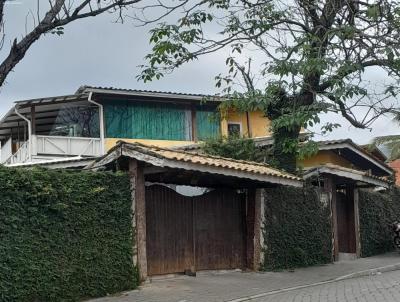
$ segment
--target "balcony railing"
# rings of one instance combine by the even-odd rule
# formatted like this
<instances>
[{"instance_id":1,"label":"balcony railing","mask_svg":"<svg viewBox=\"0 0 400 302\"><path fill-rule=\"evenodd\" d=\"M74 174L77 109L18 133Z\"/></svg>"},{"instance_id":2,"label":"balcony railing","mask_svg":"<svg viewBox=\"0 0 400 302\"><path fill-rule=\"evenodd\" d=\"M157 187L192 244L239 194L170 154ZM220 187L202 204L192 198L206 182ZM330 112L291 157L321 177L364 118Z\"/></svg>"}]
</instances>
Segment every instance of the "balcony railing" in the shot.
<instances>
[{"instance_id":1,"label":"balcony railing","mask_svg":"<svg viewBox=\"0 0 400 302\"><path fill-rule=\"evenodd\" d=\"M3 163L7 165L19 163L24 163L30 161L35 161L35 158L43 159L43 157L49 158L49 159L62 157L83 156L98 156L102 155L101 140L100 138L70 137L58 136L31 135L30 141L26 141L17 151Z\"/></svg>"},{"instance_id":2,"label":"balcony railing","mask_svg":"<svg viewBox=\"0 0 400 302\"><path fill-rule=\"evenodd\" d=\"M4 164L7 165L19 163L24 163L29 161L29 141L27 141L23 143L17 151L6 160Z\"/></svg>"},{"instance_id":3,"label":"balcony railing","mask_svg":"<svg viewBox=\"0 0 400 302\"><path fill-rule=\"evenodd\" d=\"M101 156L101 142L100 138L69 137L59 136L52 136L36 135L32 136L33 142L33 153L39 155L49 155L72 156Z\"/></svg>"}]
</instances>

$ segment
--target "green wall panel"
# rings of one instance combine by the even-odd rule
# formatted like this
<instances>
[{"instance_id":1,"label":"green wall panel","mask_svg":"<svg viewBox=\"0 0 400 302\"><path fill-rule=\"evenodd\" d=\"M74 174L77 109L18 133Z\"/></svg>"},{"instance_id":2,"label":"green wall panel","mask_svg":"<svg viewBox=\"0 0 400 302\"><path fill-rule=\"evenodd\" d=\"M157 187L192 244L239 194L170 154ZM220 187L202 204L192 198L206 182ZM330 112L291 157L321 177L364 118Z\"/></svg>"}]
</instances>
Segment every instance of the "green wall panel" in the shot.
<instances>
[{"instance_id":1,"label":"green wall panel","mask_svg":"<svg viewBox=\"0 0 400 302\"><path fill-rule=\"evenodd\" d=\"M197 135L199 140L201 140L218 137L220 134L220 122L218 116L217 116L215 111L211 111L197 110L196 115L196 119Z\"/></svg>"},{"instance_id":2,"label":"green wall panel","mask_svg":"<svg viewBox=\"0 0 400 302\"><path fill-rule=\"evenodd\" d=\"M190 130L187 124L186 119L187 114L184 108L175 107L168 104L154 104L134 103L127 101L113 101L112 103L104 105L106 128L106 136L114 138L128 138L149 139L172 140L187 140L191 137L187 134Z\"/></svg>"}]
</instances>

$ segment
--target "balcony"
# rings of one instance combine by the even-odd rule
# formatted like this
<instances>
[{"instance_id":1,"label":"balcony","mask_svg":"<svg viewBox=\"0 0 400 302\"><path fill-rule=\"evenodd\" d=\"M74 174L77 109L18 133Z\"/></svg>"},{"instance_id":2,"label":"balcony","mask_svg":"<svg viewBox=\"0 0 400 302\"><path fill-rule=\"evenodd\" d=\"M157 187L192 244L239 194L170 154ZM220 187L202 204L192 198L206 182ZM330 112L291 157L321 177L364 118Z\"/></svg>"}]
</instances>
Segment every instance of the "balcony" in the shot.
<instances>
[{"instance_id":1,"label":"balcony","mask_svg":"<svg viewBox=\"0 0 400 302\"><path fill-rule=\"evenodd\" d=\"M8 157L2 164L9 165L31 162L35 162L54 159L70 157L96 157L102 155L101 138L74 137L62 136L32 135L29 141L24 142L16 152Z\"/></svg>"}]
</instances>

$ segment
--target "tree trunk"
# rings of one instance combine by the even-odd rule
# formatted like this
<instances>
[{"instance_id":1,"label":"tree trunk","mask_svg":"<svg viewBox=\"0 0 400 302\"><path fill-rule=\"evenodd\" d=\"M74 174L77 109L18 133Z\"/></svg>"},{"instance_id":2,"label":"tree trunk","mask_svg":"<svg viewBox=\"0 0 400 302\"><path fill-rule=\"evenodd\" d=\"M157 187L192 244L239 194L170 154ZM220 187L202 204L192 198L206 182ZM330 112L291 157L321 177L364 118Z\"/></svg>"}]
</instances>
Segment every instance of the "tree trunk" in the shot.
<instances>
[{"instance_id":1,"label":"tree trunk","mask_svg":"<svg viewBox=\"0 0 400 302\"><path fill-rule=\"evenodd\" d=\"M298 125L294 124L285 126L278 127L274 122L289 112L296 110L293 105L301 106L301 104L309 104L313 102L312 95L304 98L304 94L297 97L296 99L292 97L288 97L287 93L283 89L277 93L276 98L280 100L272 104L268 107L265 113L267 117L271 120L272 124L274 143L272 148L273 154L273 161L276 167L292 173L296 172L296 163L298 147L298 140L301 127L301 121L298 122Z\"/></svg>"},{"instance_id":2,"label":"tree trunk","mask_svg":"<svg viewBox=\"0 0 400 302\"><path fill-rule=\"evenodd\" d=\"M300 130L300 126L295 129L291 129L283 128L275 129L273 135L274 140L273 149L273 154L274 160L278 168L282 169L288 172L294 173L296 170L296 160L297 156L298 140Z\"/></svg>"}]
</instances>

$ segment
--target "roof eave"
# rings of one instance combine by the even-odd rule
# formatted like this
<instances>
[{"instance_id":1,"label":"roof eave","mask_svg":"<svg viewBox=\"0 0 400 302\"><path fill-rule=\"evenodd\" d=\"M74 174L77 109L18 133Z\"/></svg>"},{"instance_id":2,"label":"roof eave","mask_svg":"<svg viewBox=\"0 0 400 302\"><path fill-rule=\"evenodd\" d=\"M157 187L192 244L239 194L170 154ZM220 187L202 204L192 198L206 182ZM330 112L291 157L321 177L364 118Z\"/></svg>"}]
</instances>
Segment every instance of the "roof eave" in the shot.
<instances>
[{"instance_id":1,"label":"roof eave","mask_svg":"<svg viewBox=\"0 0 400 302\"><path fill-rule=\"evenodd\" d=\"M301 179L291 178L274 175L269 175L249 172L240 170L230 169L218 166L205 165L198 163L162 158L141 152L134 149L130 148L123 143L120 143L113 148L112 148L106 156L104 156L94 163L86 168L89 169L96 169L113 162L121 156L125 157L134 158L139 161L145 162L151 164L152 166L164 168L179 169L190 171L196 171L202 173L218 174L223 176L256 181L262 183L285 185L297 187L302 187L303 183Z\"/></svg>"},{"instance_id":2,"label":"roof eave","mask_svg":"<svg viewBox=\"0 0 400 302\"><path fill-rule=\"evenodd\" d=\"M390 175L393 175L394 171L388 166L384 163L379 161L368 154L364 150L360 150L360 148L357 148L355 144L350 140L345 140L342 142L338 143L334 143L325 145L321 144L319 146L319 151L323 150L342 149L347 148L354 152L373 163L376 166Z\"/></svg>"},{"instance_id":3,"label":"roof eave","mask_svg":"<svg viewBox=\"0 0 400 302\"><path fill-rule=\"evenodd\" d=\"M81 91L86 92L91 92L97 94L117 95L130 96L151 97L156 98L154 97L161 98L170 99L187 100L198 101L202 101L208 98L213 102L221 102L222 98L221 97L205 95L195 95L176 93L162 92L140 91L131 91L120 89L95 88L95 87L86 87Z\"/></svg>"},{"instance_id":4,"label":"roof eave","mask_svg":"<svg viewBox=\"0 0 400 302\"><path fill-rule=\"evenodd\" d=\"M330 167L325 166L322 166L311 169L304 174L304 179L307 179L311 177L317 176L321 174L328 174L337 176L369 184L375 186L387 188L391 187L391 183L382 179L360 173L356 173L351 171L346 171L341 169L337 169Z\"/></svg>"}]
</instances>

